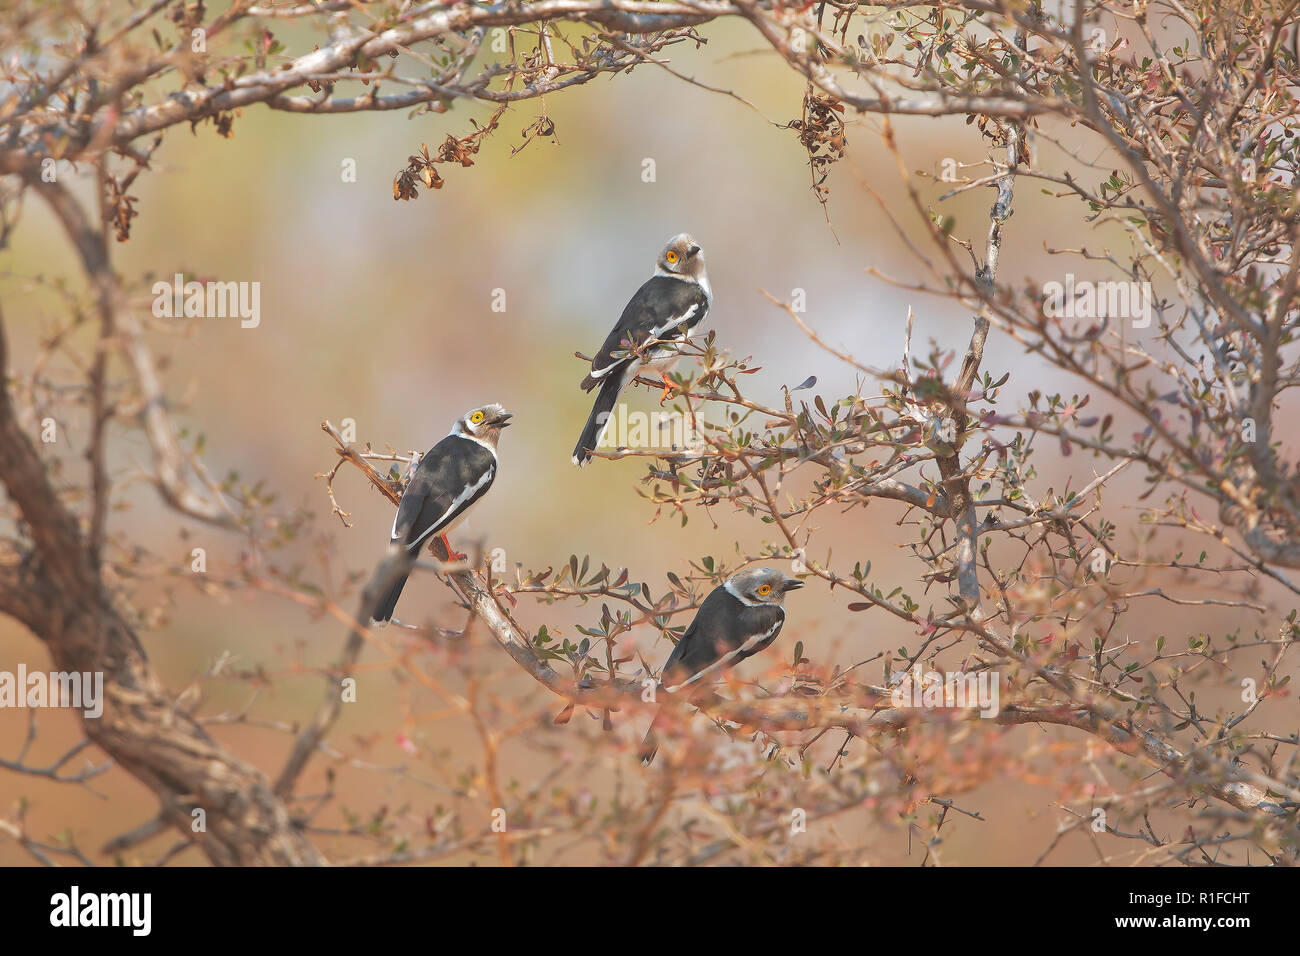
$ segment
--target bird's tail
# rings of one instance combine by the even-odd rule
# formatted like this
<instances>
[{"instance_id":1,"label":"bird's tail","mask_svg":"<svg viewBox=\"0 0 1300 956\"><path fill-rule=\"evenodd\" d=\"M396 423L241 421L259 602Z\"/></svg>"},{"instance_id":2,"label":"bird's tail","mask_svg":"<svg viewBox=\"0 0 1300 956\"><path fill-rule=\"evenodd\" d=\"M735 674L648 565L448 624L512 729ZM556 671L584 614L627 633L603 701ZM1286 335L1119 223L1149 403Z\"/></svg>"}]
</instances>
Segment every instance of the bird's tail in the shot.
<instances>
[{"instance_id":1,"label":"bird's tail","mask_svg":"<svg viewBox=\"0 0 1300 956\"><path fill-rule=\"evenodd\" d=\"M655 759L659 746L657 730L667 721L666 708L661 707L654 718L646 735L643 740L639 754L643 766L647 766Z\"/></svg>"},{"instance_id":2,"label":"bird's tail","mask_svg":"<svg viewBox=\"0 0 1300 956\"><path fill-rule=\"evenodd\" d=\"M609 376L602 382L593 407L584 429L572 454L572 463L581 467L585 465L591 460L591 452L597 448L608 424L611 413L621 393L624 382L624 374L612 371Z\"/></svg>"},{"instance_id":3,"label":"bird's tail","mask_svg":"<svg viewBox=\"0 0 1300 956\"><path fill-rule=\"evenodd\" d=\"M394 583L387 593L378 604L372 616L372 620L379 622L386 622L391 620L397 603L408 577L406 574L402 574Z\"/></svg>"}]
</instances>

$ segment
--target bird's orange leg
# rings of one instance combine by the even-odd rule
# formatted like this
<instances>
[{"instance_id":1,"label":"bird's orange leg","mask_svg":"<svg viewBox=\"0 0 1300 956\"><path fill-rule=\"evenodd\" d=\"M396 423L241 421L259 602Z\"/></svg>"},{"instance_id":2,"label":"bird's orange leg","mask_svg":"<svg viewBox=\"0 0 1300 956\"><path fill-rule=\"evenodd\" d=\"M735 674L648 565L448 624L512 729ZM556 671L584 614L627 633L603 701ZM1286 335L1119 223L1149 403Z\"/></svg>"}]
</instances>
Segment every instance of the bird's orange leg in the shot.
<instances>
[{"instance_id":1,"label":"bird's orange leg","mask_svg":"<svg viewBox=\"0 0 1300 956\"><path fill-rule=\"evenodd\" d=\"M660 371L659 375L664 387L659 403L661 407L666 403L671 392L676 386L664 371Z\"/></svg>"},{"instance_id":2,"label":"bird's orange leg","mask_svg":"<svg viewBox=\"0 0 1300 956\"><path fill-rule=\"evenodd\" d=\"M467 555L463 553L455 551L450 544L447 535L443 534L441 537L448 554L448 562L460 562L467 560Z\"/></svg>"}]
</instances>

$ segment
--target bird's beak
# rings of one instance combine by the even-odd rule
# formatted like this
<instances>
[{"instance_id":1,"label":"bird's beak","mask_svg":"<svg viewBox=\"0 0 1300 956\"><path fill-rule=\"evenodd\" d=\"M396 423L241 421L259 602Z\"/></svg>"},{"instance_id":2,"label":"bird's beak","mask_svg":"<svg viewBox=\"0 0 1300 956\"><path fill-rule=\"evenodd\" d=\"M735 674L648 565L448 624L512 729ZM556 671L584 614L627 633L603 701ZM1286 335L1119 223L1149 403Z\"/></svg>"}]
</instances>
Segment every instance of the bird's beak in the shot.
<instances>
[{"instance_id":1,"label":"bird's beak","mask_svg":"<svg viewBox=\"0 0 1300 956\"><path fill-rule=\"evenodd\" d=\"M493 427L497 427L501 428L508 427L509 421L513 416L511 413L503 412L494 419L492 423Z\"/></svg>"},{"instance_id":2,"label":"bird's beak","mask_svg":"<svg viewBox=\"0 0 1300 956\"><path fill-rule=\"evenodd\" d=\"M781 588L783 592L787 592L803 587L804 582L800 580L792 578L789 578L784 581Z\"/></svg>"},{"instance_id":3,"label":"bird's beak","mask_svg":"<svg viewBox=\"0 0 1300 956\"><path fill-rule=\"evenodd\" d=\"M693 257L701 251L701 247L698 245L692 245L688 247L687 252L688 257Z\"/></svg>"}]
</instances>

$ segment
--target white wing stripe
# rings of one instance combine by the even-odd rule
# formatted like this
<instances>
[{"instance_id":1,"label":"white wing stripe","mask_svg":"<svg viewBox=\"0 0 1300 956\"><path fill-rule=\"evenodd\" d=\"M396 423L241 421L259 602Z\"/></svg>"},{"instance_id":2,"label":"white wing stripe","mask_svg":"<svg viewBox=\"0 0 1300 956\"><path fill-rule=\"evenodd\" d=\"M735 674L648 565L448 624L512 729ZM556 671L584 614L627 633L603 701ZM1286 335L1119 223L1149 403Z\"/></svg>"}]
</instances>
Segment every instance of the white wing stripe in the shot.
<instances>
[{"instance_id":1,"label":"white wing stripe","mask_svg":"<svg viewBox=\"0 0 1300 956\"><path fill-rule=\"evenodd\" d=\"M598 380L606 376L611 371L621 365L626 360L620 360L600 370L593 370L590 374L591 378Z\"/></svg>"},{"instance_id":2,"label":"white wing stripe","mask_svg":"<svg viewBox=\"0 0 1300 956\"><path fill-rule=\"evenodd\" d=\"M495 471L495 466L490 466L476 483L465 488L451 503L441 516L423 532L408 547L412 549L417 549L421 542L438 528L465 502L472 499L486 484L492 481ZM397 518L395 518L391 539L397 541L399 537L396 530Z\"/></svg>"},{"instance_id":3,"label":"white wing stripe","mask_svg":"<svg viewBox=\"0 0 1300 956\"><path fill-rule=\"evenodd\" d=\"M679 317L674 319L670 319L667 323L652 330L652 337L657 338L665 332L687 321L698 311L699 303L693 303L688 310Z\"/></svg>"},{"instance_id":4,"label":"white wing stripe","mask_svg":"<svg viewBox=\"0 0 1300 956\"><path fill-rule=\"evenodd\" d=\"M715 662L681 683L664 689L668 693L673 693L699 680L718 669L726 666L732 659L769 638L784 622L784 616L763 634L750 637L745 643L722 656Z\"/></svg>"},{"instance_id":5,"label":"white wing stripe","mask_svg":"<svg viewBox=\"0 0 1300 956\"><path fill-rule=\"evenodd\" d=\"M688 321L699 309L699 303L693 303L683 314L675 318L671 318L662 325L652 329L649 338L658 338L666 332ZM626 363L628 357L624 356L601 369L595 369L590 373L590 377L597 380L601 379L614 369Z\"/></svg>"}]
</instances>

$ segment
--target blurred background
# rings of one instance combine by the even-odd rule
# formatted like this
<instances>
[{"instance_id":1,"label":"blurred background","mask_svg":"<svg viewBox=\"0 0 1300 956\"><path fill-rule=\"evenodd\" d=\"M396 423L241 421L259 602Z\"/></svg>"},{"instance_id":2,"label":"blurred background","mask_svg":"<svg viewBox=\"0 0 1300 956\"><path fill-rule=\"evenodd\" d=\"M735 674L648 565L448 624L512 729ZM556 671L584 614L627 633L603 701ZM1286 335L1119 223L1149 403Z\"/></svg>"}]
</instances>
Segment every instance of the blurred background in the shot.
<instances>
[{"instance_id":1,"label":"blurred background","mask_svg":"<svg viewBox=\"0 0 1300 956\"><path fill-rule=\"evenodd\" d=\"M655 511L637 494L643 461L598 462L579 472L568 456L590 406L575 349L591 355L672 234L689 230L704 246L716 301L707 321L722 348L761 367L747 382L750 397L769 405L812 374L827 401L858 388L858 373L817 347L763 296L807 295L806 321L829 343L882 371L899 366L908 309L915 311L914 354L966 347L971 315L948 300L906 291L867 272L933 282L904 237L933 255L874 118L849 117L849 153L830 173L829 223L812 190L806 152L784 123L800 118L803 84L737 27L711 27L703 49L671 48L672 68L745 96L754 107L680 81L651 65L544 99L556 132L511 155L544 104L526 101L506 113L469 168L440 166L446 187L395 203L391 182L410 154L487 120L489 107L459 101L447 115L299 116L252 108L237 117L229 140L209 126L173 130L136 188L139 215L130 241L113 249L125 278L193 273L208 279L261 282L261 325L243 330L236 319L177 322L173 335L153 334L173 397L184 398L211 472L262 479L283 508L310 508L316 518L285 559L349 609L356 601L349 574L366 574L384 553L393 510L349 468L335 486L354 528L332 518L320 473L337 460L320 422L354 419L358 441L403 451L430 448L469 407L500 401L517 416L501 442L501 473L487 501L452 538L460 550L504 548L510 567L541 568L584 554L663 590L665 572L688 573L691 558L758 551L765 526L724 514L651 522ZM263 590L205 597L186 573L191 547L204 546L214 568L239 562L244 542L178 519L147 487L129 490L113 530L173 561L180 572L154 586L168 610L144 640L163 683L177 693L223 657L269 679L253 710L267 721L308 720L324 691L318 668L336 658L345 630ZM346 707L330 742L349 758L422 776L424 754L469 767L478 749L462 720L424 720L440 706L435 694L412 687L368 648L358 706ZM1031 863L1049 842L1060 815L1051 806L1065 780L1022 773L988 782L959 800L986 818L953 822L944 832L948 863ZM83 788L0 772L0 808L26 799L31 832L71 835L88 850L154 815L151 793L116 769ZM749 661L744 672L757 674L790 658L796 640L815 663L847 665L916 638L884 615L847 612L847 598L820 587L792 595L789 623L771 660ZM80 274L56 225L34 201L2 262L12 367L23 373L58 304L24 277ZM1006 233L1001 272L1005 282L1104 277L1047 255L1045 245L1078 245L1082 208L1022 183ZM871 559L878 584L920 593L901 506L882 501L816 533L814 551L831 551L840 565ZM893 121L908 167L934 177L946 159L979 164L989 153L975 128L958 118ZM449 797L400 775L357 772L338 783L340 803L355 810L380 803L422 814ZM1015 407L1031 389L1070 391L1070 384L994 332L983 365L995 377L1012 372L1005 394ZM867 842L863 863L918 864L905 820L889 828L848 813L825 825ZM1240 613L1153 605L1137 607L1128 622L1137 639L1165 630L1239 627ZM465 617L430 574L408 584L398 617L460 628ZM212 728L236 752L274 775L292 739L262 727ZM1019 759L1066 745L1104 753L1103 747L1051 729L978 727ZM561 709L501 653L486 646L499 693L517 696L520 713ZM982 251L992 190L976 189L944 204L954 230ZM600 606L538 606L521 598L519 621L578 639L573 623L595 623ZM0 669L49 668L40 644L11 621L0 619ZM31 762L55 758L81 738L70 714L43 711ZM242 709L255 680L204 680L205 713ZM1041 488L1091 481L1097 463L1081 455L1039 469ZM504 775L534 780L554 756L507 746L500 756ZM27 713L0 709L0 756L13 758L27 733ZM116 436L116 469L148 464L149 449L138 434ZM1089 840L1067 839L1050 862L1094 862ZM1055 168L1068 161L1043 130L1034 161ZM658 666L670 649L646 628L636 646ZM34 862L11 841L0 841L0 865ZM645 388L628 393L631 408L658 408ZM316 758L300 789L319 784L327 761ZM588 732L581 714L554 738ZM492 311L496 289L505 290L505 312ZM917 180L931 201L942 190ZM355 183L340 174L354 160Z\"/></svg>"}]
</instances>

